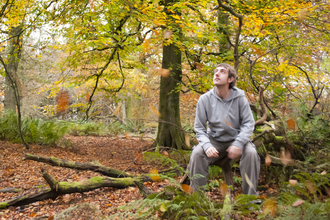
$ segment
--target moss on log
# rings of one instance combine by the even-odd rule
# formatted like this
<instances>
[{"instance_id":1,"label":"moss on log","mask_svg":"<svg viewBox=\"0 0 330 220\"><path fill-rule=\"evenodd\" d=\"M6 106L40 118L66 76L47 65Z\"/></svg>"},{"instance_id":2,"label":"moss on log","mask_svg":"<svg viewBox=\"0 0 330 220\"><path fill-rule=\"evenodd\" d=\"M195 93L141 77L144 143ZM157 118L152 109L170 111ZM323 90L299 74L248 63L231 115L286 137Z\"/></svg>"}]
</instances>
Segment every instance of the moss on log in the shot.
<instances>
[{"instance_id":1,"label":"moss on log","mask_svg":"<svg viewBox=\"0 0 330 220\"><path fill-rule=\"evenodd\" d=\"M43 176L47 176L56 181L56 187L47 188L38 192L33 193L19 196L4 202L0 202L0 209L4 209L10 206L20 206L25 205L39 201L50 199L55 200L58 196L66 194L88 192L100 188L104 187L125 188L131 186L135 186L136 182L143 181L142 177L138 177L130 178L132 177L122 178L116 178L96 176L84 181L80 182L57 182L54 177L42 170Z\"/></svg>"}]
</instances>

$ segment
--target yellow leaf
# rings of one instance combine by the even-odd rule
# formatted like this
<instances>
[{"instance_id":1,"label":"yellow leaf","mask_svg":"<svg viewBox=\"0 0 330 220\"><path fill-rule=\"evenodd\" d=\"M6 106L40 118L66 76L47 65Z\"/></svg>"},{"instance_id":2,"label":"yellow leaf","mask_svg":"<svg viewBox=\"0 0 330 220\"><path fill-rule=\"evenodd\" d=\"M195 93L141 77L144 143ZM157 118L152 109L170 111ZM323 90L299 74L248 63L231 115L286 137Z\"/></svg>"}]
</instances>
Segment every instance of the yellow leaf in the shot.
<instances>
[{"instance_id":1,"label":"yellow leaf","mask_svg":"<svg viewBox=\"0 0 330 220\"><path fill-rule=\"evenodd\" d=\"M270 214L271 217L275 217L276 212L277 208L277 202L275 198L268 198L270 199L266 199L263 203L263 213L267 215L268 214Z\"/></svg>"},{"instance_id":2,"label":"yellow leaf","mask_svg":"<svg viewBox=\"0 0 330 220\"><path fill-rule=\"evenodd\" d=\"M228 193L228 185L224 183L221 183L220 186L220 191L223 197L225 197Z\"/></svg>"},{"instance_id":3,"label":"yellow leaf","mask_svg":"<svg viewBox=\"0 0 330 220\"><path fill-rule=\"evenodd\" d=\"M150 103L150 108L153 112L153 113L159 117L161 117L161 115L157 109L151 104Z\"/></svg>"},{"instance_id":4,"label":"yellow leaf","mask_svg":"<svg viewBox=\"0 0 330 220\"><path fill-rule=\"evenodd\" d=\"M160 211L165 212L167 210L165 204L163 202L162 205L160 207Z\"/></svg>"},{"instance_id":5,"label":"yellow leaf","mask_svg":"<svg viewBox=\"0 0 330 220\"><path fill-rule=\"evenodd\" d=\"M161 181L160 177L159 177L157 169L151 169L150 172L151 175L152 173L151 178L154 182L158 182Z\"/></svg>"}]
</instances>

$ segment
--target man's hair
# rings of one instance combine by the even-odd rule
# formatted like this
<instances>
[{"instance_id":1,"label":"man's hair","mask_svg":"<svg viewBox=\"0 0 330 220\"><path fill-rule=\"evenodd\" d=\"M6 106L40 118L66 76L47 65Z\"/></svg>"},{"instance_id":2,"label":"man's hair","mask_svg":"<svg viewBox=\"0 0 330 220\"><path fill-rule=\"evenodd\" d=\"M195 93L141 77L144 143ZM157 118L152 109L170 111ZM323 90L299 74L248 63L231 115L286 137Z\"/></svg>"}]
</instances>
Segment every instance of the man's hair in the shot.
<instances>
[{"instance_id":1,"label":"man's hair","mask_svg":"<svg viewBox=\"0 0 330 220\"><path fill-rule=\"evenodd\" d=\"M217 65L216 64L216 68L221 67L223 67L228 70L228 79L232 77L235 79L229 84L229 87L230 89L234 87L236 84L237 73L235 69L230 65L226 63L221 63Z\"/></svg>"}]
</instances>

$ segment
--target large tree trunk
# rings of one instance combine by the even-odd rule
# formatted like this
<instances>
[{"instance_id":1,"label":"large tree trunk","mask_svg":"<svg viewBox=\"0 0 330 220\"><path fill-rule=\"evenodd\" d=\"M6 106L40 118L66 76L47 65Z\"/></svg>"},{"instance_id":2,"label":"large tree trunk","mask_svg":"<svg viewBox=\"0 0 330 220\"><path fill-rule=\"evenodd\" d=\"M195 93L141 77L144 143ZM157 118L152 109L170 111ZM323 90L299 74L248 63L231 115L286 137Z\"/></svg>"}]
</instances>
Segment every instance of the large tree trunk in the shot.
<instances>
[{"instance_id":1,"label":"large tree trunk","mask_svg":"<svg viewBox=\"0 0 330 220\"><path fill-rule=\"evenodd\" d=\"M159 111L161 115L159 121L157 137L155 143L161 146L165 146L180 149L182 149L186 147L184 139L184 135L183 131L181 127L180 114L180 92L177 88L182 77L181 56L181 51L174 43L167 45L165 41L163 48L163 52L162 69L170 69L170 76L166 77L161 76L160 89ZM168 10L167 12L166 7L175 2L175 0L165 0L165 12L169 14ZM176 27L179 33L173 33L178 36L181 36L181 32L179 27Z\"/></svg>"}]
</instances>

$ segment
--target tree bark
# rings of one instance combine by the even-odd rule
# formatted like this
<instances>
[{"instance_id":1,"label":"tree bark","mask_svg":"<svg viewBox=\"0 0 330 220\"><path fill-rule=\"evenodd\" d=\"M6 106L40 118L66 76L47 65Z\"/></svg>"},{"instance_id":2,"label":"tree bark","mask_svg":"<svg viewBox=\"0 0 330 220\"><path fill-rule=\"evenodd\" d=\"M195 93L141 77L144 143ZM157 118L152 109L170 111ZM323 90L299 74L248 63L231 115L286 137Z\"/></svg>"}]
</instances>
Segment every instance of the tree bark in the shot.
<instances>
[{"instance_id":1,"label":"tree bark","mask_svg":"<svg viewBox=\"0 0 330 220\"><path fill-rule=\"evenodd\" d=\"M184 137L184 133L181 127L180 114L180 90L176 88L178 87L182 77L181 56L181 50L173 43L168 44L167 42L164 42L163 48L163 52L162 69L170 69L170 76L166 77L161 76L160 89L159 112L161 114L158 126L158 131L156 140L154 145L159 144L157 145L163 146L170 147L178 149L182 149L186 148ZM170 14L167 10L167 6L171 5L171 4L176 2L176 0L165 0L165 13ZM182 33L180 27L176 26L174 30L178 31L172 34L180 37Z\"/></svg>"},{"instance_id":2,"label":"tree bark","mask_svg":"<svg viewBox=\"0 0 330 220\"><path fill-rule=\"evenodd\" d=\"M16 89L19 97L19 100L21 100L21 88L19 88L19 80L17 70L18 70L19 60L21 53L22 38L20 35L22 29L19 25L18 27L13 27L10 32L9 37L10 35L11 39L9 42L8 51L8 59L7 70L5 80L5 89L4 108L7 109L11 109L16 112L16 104L15 91ZM21 105L21 102L17 104Z\"/></svg>"}]
</instances>

